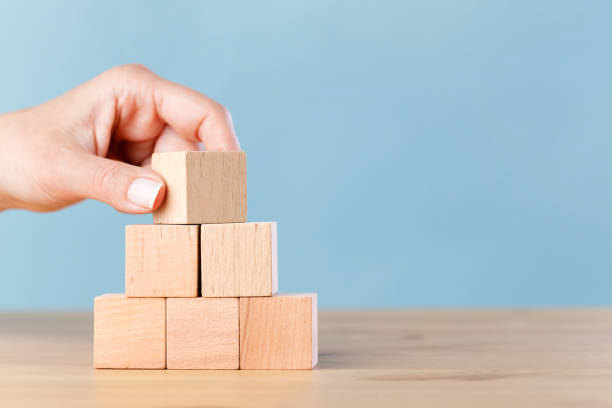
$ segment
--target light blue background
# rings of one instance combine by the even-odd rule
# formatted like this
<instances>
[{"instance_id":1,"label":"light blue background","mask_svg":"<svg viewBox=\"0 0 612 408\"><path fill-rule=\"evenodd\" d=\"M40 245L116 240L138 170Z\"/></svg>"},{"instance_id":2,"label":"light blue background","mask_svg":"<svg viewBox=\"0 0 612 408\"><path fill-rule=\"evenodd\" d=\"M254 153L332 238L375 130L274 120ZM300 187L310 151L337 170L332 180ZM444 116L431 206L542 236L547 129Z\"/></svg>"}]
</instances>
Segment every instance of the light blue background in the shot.
<instances>
[{"instance_id":1,"label":"light blue background","mask_svg":"<svg viewBox=\"0 0 612 408\"><path fill-rule=\"evenodd\" d=\"M176 2L0 2L0 113L41 103L115 65L139 61L161 75L207 93L231 109L241 142L248 154L249 220L276 220L279 224L280 290L318 292L323 307L600 305L612 303L612 100L611 3L606 1L308 1ZM124 215L93 201L51 215L9 211L0 214L0 308L59 308L90 307L95 294L123 291L124 224L151 223L151 217Z\"/></svg>"}]
</instances>

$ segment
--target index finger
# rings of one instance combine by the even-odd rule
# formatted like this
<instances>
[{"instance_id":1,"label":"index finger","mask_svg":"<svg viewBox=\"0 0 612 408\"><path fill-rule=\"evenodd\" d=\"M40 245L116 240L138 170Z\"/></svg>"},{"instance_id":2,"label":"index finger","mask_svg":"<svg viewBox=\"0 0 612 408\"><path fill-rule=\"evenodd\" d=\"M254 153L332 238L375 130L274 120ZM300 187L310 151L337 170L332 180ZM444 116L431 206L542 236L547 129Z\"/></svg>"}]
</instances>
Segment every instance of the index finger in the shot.
<instances>
[{"instance_id":1,"label":"index finger","mask_svg":"<svg viewBox=\"0 0 612 408\"><path fill-rule=\"evenodd\" d=\"M153 87L155 105L159 116L182 137L203 143L207 151L240 151L240 145L235 132L231 115L223 105L194 90L184 86L167 80L155 75Z\"/></svg>"}]
</instances>

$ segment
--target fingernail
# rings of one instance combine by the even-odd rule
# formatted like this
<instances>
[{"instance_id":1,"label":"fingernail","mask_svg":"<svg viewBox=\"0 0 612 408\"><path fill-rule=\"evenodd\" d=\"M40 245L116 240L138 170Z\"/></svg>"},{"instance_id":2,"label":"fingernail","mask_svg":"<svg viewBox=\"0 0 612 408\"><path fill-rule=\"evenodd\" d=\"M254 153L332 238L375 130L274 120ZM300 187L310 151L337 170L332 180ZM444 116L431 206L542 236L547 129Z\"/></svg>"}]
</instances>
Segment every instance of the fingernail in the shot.
<instances>
[{"instance_id":1,"label":"fingernail","mask_svg":"<svg viewBox=\"0 0 612 408\"><path fill-rule=\"evenodd\" d=\"M152 209L159 194L163 186L163 183L149 179L143 178L138 178L132 182L127 192L127 197L129 201L138 206L149 209Z\"/></svg>"}]
</instances>

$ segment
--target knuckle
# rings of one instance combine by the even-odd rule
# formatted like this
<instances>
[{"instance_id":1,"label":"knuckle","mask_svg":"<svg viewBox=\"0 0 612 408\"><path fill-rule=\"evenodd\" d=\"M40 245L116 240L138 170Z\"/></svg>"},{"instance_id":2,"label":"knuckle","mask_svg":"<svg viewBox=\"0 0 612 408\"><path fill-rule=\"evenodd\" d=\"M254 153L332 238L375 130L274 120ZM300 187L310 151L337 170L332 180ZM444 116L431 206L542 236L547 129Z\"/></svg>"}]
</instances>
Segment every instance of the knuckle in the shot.
<instances>
[{"instance_id":1,"label":"knuckle","mask_svg":"<svg viewBox=\"0 0 612 408\"><path fill-rule=\"evenodd\" d=\"M147 67L141 64L125 64L127 65L122 65L111 68L103 73L103 76L112 77L110 78L117 79L131 78L133 77L140 76L151 72Z\"/></svg>"},{"instance_id":2,"label":"knuckle","mask_svg":"<svg viewBox=\"0 0 612 408\"><path fill-rule=\"evenodd\" d=\"M120 66L119 68L129 73L134 73L151 72L145 65L137 63L131 63L133 64L128 64Z\"/></svg>"},{"instance_id":3,"label":"knuckle","mask_svg":"<svg viewBox=\"0 0 612 408\"><path fill-rule=\"evenodd\" d=\"M104 194L108 193L114 190L119 181L121 167L121 163L114 163L107 166L102 166L96 169L94 173L92 182L93 186L92 187L97 190L102 192Z\"/></svg>"},{"instance_id":4,"label":"knuckle","mask_svg":"<svg viewBox=\"0 0 612 408\"><path fill-rule=\"evenodd\" d=\"M223 105L219 103L216 103L213 109L215 114L221 117L231 117L231 114L229 110Z\"/></svg>"}]
</instances>

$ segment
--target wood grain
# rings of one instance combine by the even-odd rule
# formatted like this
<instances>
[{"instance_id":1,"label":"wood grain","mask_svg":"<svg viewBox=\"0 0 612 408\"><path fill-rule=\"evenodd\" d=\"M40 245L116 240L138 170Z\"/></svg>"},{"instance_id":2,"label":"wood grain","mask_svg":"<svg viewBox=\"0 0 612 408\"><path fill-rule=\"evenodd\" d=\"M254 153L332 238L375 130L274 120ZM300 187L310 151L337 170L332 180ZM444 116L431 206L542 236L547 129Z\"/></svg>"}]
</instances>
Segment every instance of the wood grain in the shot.
<instances>
[{"instance_id":1,"label":"wood grain","mask_svg":"<svg viewBox=\"0 0 612 408\"><path fill-rule=\"evenodd\" d=\"M310 369L317 365L318 356L317 301L316 294L281 294L271 297L240 298L240 369Z\"/></svg>"},{"instance_id":2,"label":"wood grain","mask_svg":"<svg viewBox=\"0 0 612 408\"><path fill-rule=\"evenodd\" d=\"M166 153L155 153L152 157L152 168L160 174L166 182L166 197L160 208L153 213L154 223L159 224L195 224L245 222L247 213L246 158L245 152L170 152Z\"/></svg>"},{"instance_id":3,"label":"wood grain","mask_svg":"<svg viewBox=\"0 0 612 408\"><path fill-rule=\"evenodd\" d=\"M191 299L169 298L166 303L167 309L167 369L239 369L239 298L195 298Z\"/></svg>"},{"instance_id":4,"label":"wood grain","mask_svg":"<svg viewBox=\"0 0 612 408\"><path fill-rule=\"evenodd\" d=\"M276 293L278 289L277 252L276 223L272 222L260 223L210 224L201 226L201 275L202 297L229 297L270 296Z\"/></svg>"},{"instance_id":5,"label":"wood grain","mask_svg":"<svg viewBox=\"0 0 612 408\"><path fill-rule=\"evenodd\" d=\"M130 297L198 297L199 259L199 226L193 225L127 225L126 230L126 271L125 275L126 295Z\"/></svg>"},{"instance_id":6,"label":"wood grain","mask_svg":"<svg viewBox=\"0 0 612 408\"><path fill-rule=\"evenodd\" d=\"M94 321L94 368L165 369L165 299L159 298L128 298L120 294L107 294L95 298L94 303L95 316Z\"/></svg>"},{"instance_id":7,"label":"wood grain","mask_svg":"<svg viewBox=\"0 0 612 408\"><path fill-rule=\"evenodd\" d=\"M34 407L142 407L157 408L180 407L373 407L488 407L515 408L581 407L602 408L612 406L612 309L521 309L471 310L321 310L319 325L320 351L318 369L310 371L200 370L92 370L93 312L0 312L0 405L13 408Z\"/></svg>"},{"instance_id":8,"label":"wood grain","mask_svg":"<svg viewBox=\"0 0 612 408\"><path fill-rule=\"evenodd\" d=\"M167 153L155 153L152 155L151 164L152 169L161 175L164 179L166 186L166 192L164 200L160 207L153 214L153 219L155 224L188 224L188 195L187 191L189 182L187 174L187 154L184 152L169 152Z\"/></svg>"}]
</instances>

